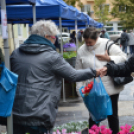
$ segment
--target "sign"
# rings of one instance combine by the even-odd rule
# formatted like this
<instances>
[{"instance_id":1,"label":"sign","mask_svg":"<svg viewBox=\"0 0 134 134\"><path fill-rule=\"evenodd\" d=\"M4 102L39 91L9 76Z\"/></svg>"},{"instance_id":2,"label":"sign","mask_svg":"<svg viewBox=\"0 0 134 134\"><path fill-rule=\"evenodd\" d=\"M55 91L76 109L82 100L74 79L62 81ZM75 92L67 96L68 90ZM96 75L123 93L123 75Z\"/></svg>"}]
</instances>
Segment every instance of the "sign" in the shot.
<instances>
[{"instance_id":1,"label":"sign","mask_svg":"<svg viewBox=\"0 0 134 134\"><path fill-rule=\"evenodd\" d=\"M1 13L1 18L2 22L1 20L2 24L1 26L2 30L2 35L3 39L7 39L8 37L8 33L7 20L6 10L3 10L2 8Z\"/></svg>"}]
</instances>

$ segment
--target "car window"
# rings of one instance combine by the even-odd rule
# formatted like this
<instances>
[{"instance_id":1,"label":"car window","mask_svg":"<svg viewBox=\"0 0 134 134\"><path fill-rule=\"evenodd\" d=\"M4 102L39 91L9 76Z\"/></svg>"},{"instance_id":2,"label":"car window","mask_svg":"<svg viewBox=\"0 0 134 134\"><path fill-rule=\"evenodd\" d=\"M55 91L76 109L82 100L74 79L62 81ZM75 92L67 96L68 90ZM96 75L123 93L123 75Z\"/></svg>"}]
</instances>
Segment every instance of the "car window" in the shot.
<instances>
[{"instance_id":1,"label":"car window","mask_svg":"<svg viewBox=\"0 0 134 134\"><path fill-rule=\"evenodd\" d=\"M113 35L113 32L108 32L109 35Z\"/></svg>"},{"instance_id":2,"label":"car window","mask_svg":"<svg viewBox=\"0 0 134 134\"><path fill-rule=\"evenodd\" d=\"M68 35L62 34L62 37L70 37Z\"/></svg>"},{"instance_id":3,"label":"car window","mask_svg":"<svg viewBox=\"0 0 134 134\"><path fill-rule=\"evenodd\" d=\"M108 31L109 35L114 35L121 34L121 32L117 32L119 31L115 32L109 32Z\"/></svg>"}]
</instances>

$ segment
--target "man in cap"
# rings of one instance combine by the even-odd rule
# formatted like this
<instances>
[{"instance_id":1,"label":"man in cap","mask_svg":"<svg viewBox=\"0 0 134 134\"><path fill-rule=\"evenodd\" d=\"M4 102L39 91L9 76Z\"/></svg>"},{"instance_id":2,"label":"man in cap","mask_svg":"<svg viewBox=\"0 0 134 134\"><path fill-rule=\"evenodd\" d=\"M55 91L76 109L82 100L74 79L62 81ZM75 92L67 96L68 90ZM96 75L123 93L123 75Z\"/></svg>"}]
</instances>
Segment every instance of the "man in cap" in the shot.
<instances>
[{"instance_id":1,"label":"man in cap","mask_svg":"<svg viewBox=\"0 0 134 134\"><path fill-rule=\"evenodd\" d=\"M101 36L99 37L104 38L110 39L109 36L110 35L106 32L107 31L103 29L101 32Z\"/></svg>"}]
</instances>

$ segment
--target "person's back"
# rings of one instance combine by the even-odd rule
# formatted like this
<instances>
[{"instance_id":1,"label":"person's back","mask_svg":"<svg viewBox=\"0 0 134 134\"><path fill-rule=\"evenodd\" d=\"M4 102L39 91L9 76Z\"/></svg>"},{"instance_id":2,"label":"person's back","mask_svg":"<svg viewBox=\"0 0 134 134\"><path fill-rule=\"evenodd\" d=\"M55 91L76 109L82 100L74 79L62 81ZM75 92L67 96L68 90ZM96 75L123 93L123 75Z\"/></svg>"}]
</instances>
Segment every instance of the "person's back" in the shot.
<instances>
[{"instance_id":1,"label":"person's back","mask_svg":"<svg viewBox=\"0 0 134 134\"><path fill-rule=\"evenodd\" d=\"M129 41L128 40L128 45L134 45L134 33L133 32L129 32L131 33L128 33Z\"/></svg>"},{"instance_id":2,"label":"person's back","mask_svg":"<svg viewBox=\"0 0 134 134\"><path fill-rule=\"evenodd\" d=\"M21 119L21 124L30 126L34 125L35 126L43 125L47 128L51 128L55 118L56 118L57 108L56 106L60 98L60 94L61 88L60 83L61 85L61 79L57 75L52 72L52 65L54 60L52 60L58 56L56 52L50 46L42 45L39 49L38 45L32 44L25 44L20 46L20 48L14 51L11 57L11 70L17 74L19 75L18 86L16 93L16 96L13 109L14 120L14 124L15 123L19 124ZM54 86L56 86L56 90L52 90ZM44 120L48 118L51 117L51 120ZM55 114L50 114L52 110ZM30 119L28 120L27 121L27 116Z\"/></svg>"},{"instance_id":3,"label":"person's back","mask_svg":"<svg viewBox=\"0 0 134 134\"><path fill-rule=\"evenodd\" d=\"M76 44L76 37L75 36L76 32L74 31L70 34L70 38L72 38L75 42Z\"/></svg>"},{"instance_id":4,"label":"person's back","mask_svg":"<svg viewBox=\"0 0 134 134\"><path fill-rule=\"evenodd\" d=\"M122 30L124 31L121 35L121 44L123 48L123 50L126 54L127 53L127 49L129 38L127 32L126 34L127 30Z\"/></svg>"},{"instance_id":5,"label":"person's back","mask_svg":"<svg viewBox=\"0 0 134 134\"><path fill-rule=\"evenodd\" d=\"M130 54L133 54L134 52L134 34L132 30L131 29L129 34L128 32L129 42L128 40L128 45L130 48Z\"/></svg>"},{"instance_id":6,"label":"person's back","mask_svg":"<svg viewBox=\"0 0 134 134\"><path fill-rule=\"evenodd\" d=\"M102 30L101 33L100 37L103 38L105 38L110 39L109 34L105 31L107 30Z\"/></svg>"},{"instance_id":7,"label":"person's back","mask_svg":"<svg viewBox=\"0 0 134 134\"><path fill-rule=\"evenodd\" d=\"M77 34L78 41L81 42L82 42L82 35L80 30Z\"/></svg>"},{"instance_id":8,"label":"person's back","mask_svg":"<svg viewBox=\"0 0 134 134\"><path fill-rule=\"evenodd\" d=\"M106 32L105 31L104 37L108 39L110 39L109 34Z\"/></svg>"},{"instance_id":9,"label":"person's back","mask_svg":"<svg viewBox=\"0 0 134 134\"><path fill-rule=\"evenodd\" d=\"M123 46L127 46L128 45L129 37L128 39L128 34L126 32L126 31L122 33L121 36L121 45Z\"/></svg>"}]
</instances>

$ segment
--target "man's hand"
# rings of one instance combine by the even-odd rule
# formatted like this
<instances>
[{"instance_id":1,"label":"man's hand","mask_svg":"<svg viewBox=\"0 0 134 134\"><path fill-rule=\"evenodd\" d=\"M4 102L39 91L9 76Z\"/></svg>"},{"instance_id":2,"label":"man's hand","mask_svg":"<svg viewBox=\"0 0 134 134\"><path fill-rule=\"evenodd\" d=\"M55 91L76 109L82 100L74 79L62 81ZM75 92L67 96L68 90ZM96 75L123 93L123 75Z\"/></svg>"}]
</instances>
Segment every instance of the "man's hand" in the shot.
<instances>
[{"instance_id":1,"label":"man's hand","mask_svg":"<svg viewBox=\"0 0 134 134\"><path fill-rule=\"evenodd\" d=\"M106 75L107 73L107 67L102 67L104 68L100 69L100 76L102 77Z\"/></svg>"},{"instance_id":2,"label":"man's hand","mask_svg":"<svg viewBox=\"0 0 134 134\"><path fill-rule=\"evenodd\" d=\"M104 55L98 54L95 56L101 61L105 61L109 62L110 60L110 58L107 52L107 49Z\"/></svg>"}]
</instances>

